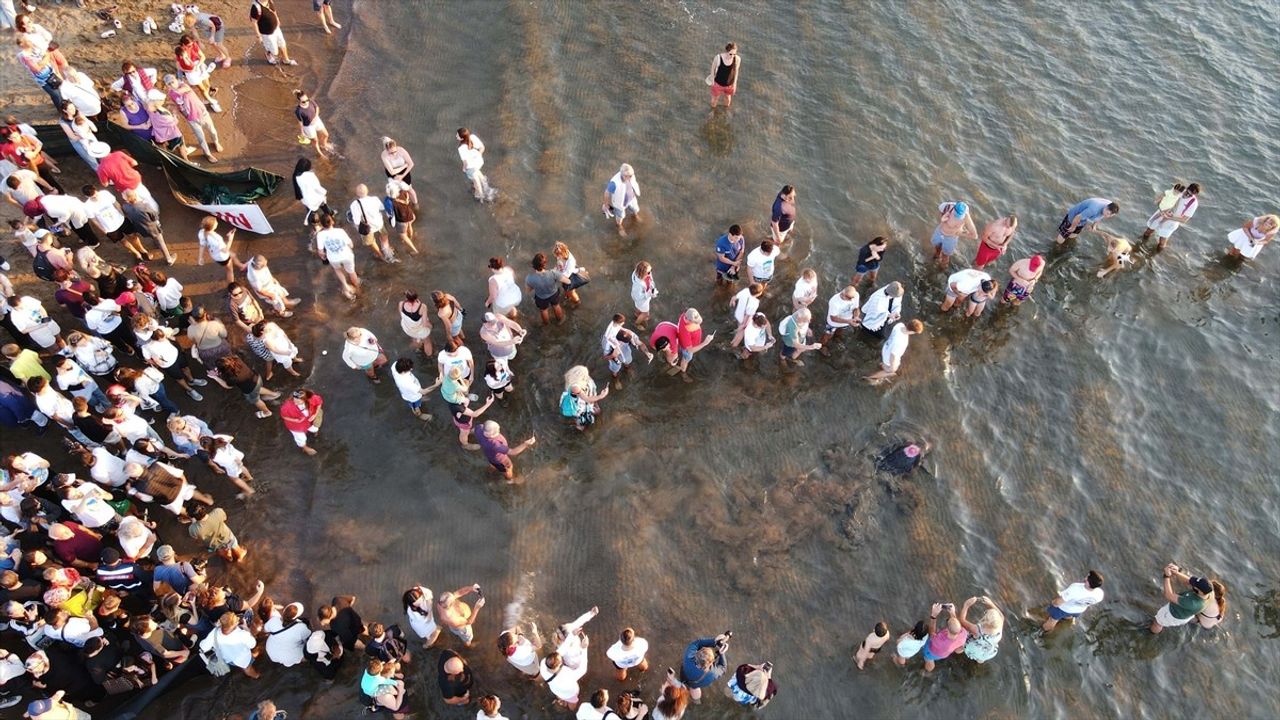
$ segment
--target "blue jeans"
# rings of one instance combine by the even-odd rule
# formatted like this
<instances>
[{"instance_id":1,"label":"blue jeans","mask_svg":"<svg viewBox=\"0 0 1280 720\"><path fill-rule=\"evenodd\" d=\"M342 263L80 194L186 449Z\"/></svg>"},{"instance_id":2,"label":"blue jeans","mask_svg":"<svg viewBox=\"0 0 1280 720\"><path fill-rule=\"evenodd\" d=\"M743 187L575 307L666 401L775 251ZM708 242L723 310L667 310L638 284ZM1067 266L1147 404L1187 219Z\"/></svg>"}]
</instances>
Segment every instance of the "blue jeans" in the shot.
<instances>
[{"instance_id":1,"label":"blue jeans","mask_svg":"<svg viewBox=\"0 0 1280 720\"><path fill-rule=\"evenodd\" d=\"M180 410L169 398L163 384L160 384L157 390L152 394L152 398L159 404L162 410L171 415L176 414L180 414Z\"/></svg>"}]
</instances>

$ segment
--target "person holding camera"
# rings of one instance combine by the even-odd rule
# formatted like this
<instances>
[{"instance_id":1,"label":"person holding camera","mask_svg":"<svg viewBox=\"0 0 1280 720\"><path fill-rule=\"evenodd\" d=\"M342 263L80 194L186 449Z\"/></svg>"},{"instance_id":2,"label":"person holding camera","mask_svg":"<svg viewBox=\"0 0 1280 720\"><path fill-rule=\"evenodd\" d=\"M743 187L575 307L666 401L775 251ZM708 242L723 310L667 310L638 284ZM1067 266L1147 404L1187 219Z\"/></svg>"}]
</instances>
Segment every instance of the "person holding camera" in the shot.
<instances>
[{"instance_id":1,"label":"person holding camera","mask_svg":"<svg viewBox=\"0 0 1280 720\"><path fill-rule=\"evenodd\" d=\"M1191 576L1173 563L1168 563L1163 570L1163 594L1167 602L1156 614L1150 627L1150 633L1157 634L1166 628L1182 626L1192 622L1208 603L1214 602L1214 589L1210 581L1204 577ZM1174 592L1172 583L1175 578L1181 583L1187 585L1188 589L1178 593Z\"/></svg>"},{"instance_id":2,"label":"person holding camera","mask_svg":"<svg viewBox=\"0 0 1280 720\"><path fill-rule=\"evenodd\" d=\"M925 662L925 671L930 673L934 670L937 661L945 659L964 646L968 638L968 632L963 628L953 603L934 603L931 607L930 619L928 624L929 638L923 649L923 655ZM943 609L950 615L946 627L937 629L937 620Z\"/></svg>"},{"instance_id":3,"label":"person holding camera","mask_svg":"<svg viewBox=\"0 0 1280 720\"><path fill-rule=\"evenodd\" d=\"M700 703L703 688L710 686L725 672L727 665L726 657L729 639L733 636L731 631L727 631L715 637L696 640L686 648L680 671L679 679L688 690L690 699L695 703Z\"/></svg>"},{"instance_id":4,"label":"person holding camera","mask_svg":"<svg viewBox=\"0 0 1280 720\"><path fill-rule=\"evenodd\" d=\"M478 617L478 612L486 603L479 584L459 588L455 591L442 593L437 601L437 615L439 622L464 642L464 647L471 647L474 640L473 626ZM474 593L478 598L473 608L461 599Z\"/></svg>"}]
</instances>

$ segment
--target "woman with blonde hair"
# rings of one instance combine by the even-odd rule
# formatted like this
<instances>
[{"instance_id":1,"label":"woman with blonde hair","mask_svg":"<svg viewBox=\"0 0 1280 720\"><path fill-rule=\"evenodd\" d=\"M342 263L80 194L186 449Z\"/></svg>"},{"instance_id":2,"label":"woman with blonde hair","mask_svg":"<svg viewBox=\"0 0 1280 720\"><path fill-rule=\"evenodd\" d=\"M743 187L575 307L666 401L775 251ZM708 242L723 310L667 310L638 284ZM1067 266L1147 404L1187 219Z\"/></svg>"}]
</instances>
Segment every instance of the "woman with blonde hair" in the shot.
<instances>
[{"instance_id":1,"label":"woman with blonde hair","mask_svg":"<svg viewBox=\"0 0 1280 720\"><path fill-rule=\"evenodd\" d=\"M1247 259L1255 259L1263 247L1273 241L1280 230L1280 216L1269 214L1255 217L1245 223L1242 227L1231 232L1227 238L1232 246L1228 251L1229 256Z\"/></svg>"},{"instance_id":2,"label":"woman with blonde hair","mask_svg":"<svg viewBox=\"0 0 1280 720\"><path fill-rule=\"evenodd\" d=\"M608 395L609 387L600 392L589 374L589 370L584 366L579 365L571 368L564 374L565 388L560 401L562 416L574 419L576 429L580 431L595 423L595 416L600 412L599 401Z\"/></svg>"},{"instance_id":3,"label":"woman with blonde hair","mask_svg":"<svg viewBox=\"0 0 1280 720\"><path fill-rule=\"evenodd\" d=\"M963 651L966 656L978 663L984 663L994 658L998 651L998 645L1003 633L1004 619L1003 614L988 596L970 597L963 605L958 619L962 627L970 634ZM988 607L977 624L968 621L967 614L971 607L979 601Z\"/></svg>"},{"instance_id":4,"label":"woman with blonde hair","mask_svg":"<svg viewBox=\"0 0 1280 720\"><path fill-rule=\"evenodd\" d=\"M559 276L566 297L572 304L577 305L580 301L577 289L589 283L589 279L587 271L579 267L573 254L564 242L556 242L553 249L553 254L556 259L555 269Z\"/></svg>"}]
</instances>

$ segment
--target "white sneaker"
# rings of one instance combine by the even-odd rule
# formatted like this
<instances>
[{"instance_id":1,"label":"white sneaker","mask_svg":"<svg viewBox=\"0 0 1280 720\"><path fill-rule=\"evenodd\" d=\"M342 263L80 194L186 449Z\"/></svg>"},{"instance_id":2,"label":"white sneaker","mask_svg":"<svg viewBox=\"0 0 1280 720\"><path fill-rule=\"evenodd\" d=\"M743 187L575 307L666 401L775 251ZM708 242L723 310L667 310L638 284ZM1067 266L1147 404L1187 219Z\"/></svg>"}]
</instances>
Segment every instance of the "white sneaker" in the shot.
<instances>
[{"instance_id":1,"label":"white sneaker","mask_svg":"<svg viewBox=\"0 0 1280 720\"><path fill-rule=\"evenodd\" d=\"M196 401L203 401L203 395L194 389L188 391L189 397Z\"/></svg>"},{"instance_id":2,"label":"white sneaker","mask_svg":"<svg viewBox=\"0 0 1280 720\"><path fill-rule=\"evenodd\" d=\"M221 113L222 109L219 103L214 99L210 99L209 106L212 111L216 113Z\"/></svg>"},{"instance_id":3,"label":"white sneaker","mask_svg":"<svg viewBox=\"0 0 1280 720\"><path fill-rule=\"evenodd\" d=\"M195 378L190 381L190 384L195 386L202 387L208 385L208 380L201 378Z\"/></svg>"}]
</instances>

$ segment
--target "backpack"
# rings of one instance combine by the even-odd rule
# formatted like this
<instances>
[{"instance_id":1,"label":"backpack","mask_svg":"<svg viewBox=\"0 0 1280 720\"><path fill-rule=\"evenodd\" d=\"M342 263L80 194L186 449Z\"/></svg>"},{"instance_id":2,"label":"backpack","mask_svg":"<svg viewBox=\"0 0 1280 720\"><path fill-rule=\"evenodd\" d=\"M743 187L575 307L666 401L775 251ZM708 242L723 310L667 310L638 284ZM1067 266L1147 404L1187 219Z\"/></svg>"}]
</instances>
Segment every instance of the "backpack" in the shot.
<instances>
[{"instance_id":1,"label":"backpack","mask_svg":"<svg viewBox=\"0 0 1280 720\"><path fill-rule=\"evenodd\" d=\"M54 273L56 269L48 258L48 251L38 251L33 259L33 273L39 278L46 281L54 282Z\"/></svg>"}]
</instances>

